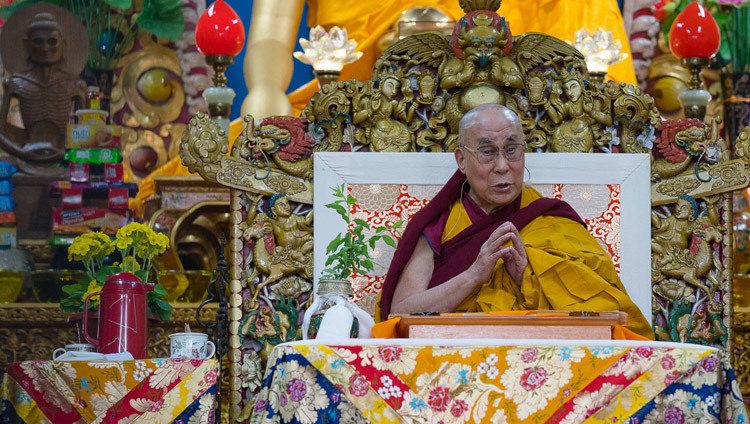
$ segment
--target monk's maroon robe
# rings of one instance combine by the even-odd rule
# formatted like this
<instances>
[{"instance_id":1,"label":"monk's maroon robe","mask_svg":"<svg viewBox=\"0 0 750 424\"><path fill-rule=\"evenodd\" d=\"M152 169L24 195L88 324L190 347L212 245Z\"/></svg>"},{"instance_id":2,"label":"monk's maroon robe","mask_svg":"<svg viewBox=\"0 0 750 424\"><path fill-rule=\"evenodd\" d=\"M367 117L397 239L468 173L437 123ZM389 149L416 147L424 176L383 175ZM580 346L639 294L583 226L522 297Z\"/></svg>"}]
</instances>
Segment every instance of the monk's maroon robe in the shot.
<instances>
[{"instance_id":1,"label":"monk's maroon robe","mask_svg":"<svg viewBox=\"0 0 750 424\"><path fill-rule=\"evenodd\" d=\"M410 220L395 253L384 282L381 294L381 319L386 320L389 314L394 292L400 276L413 253L420 237L427 228L430 244L435 254L435 266L428 288L432 288L445 282L468 269L477 257L481 247L496 228L508 221L512 222L519 231L535 218L542 216L556 216L568 218L585 225L573 208L562 200L546 198L537 199L524 208L520 208L521 200L520 195L510 204L475 221L476 209L470 214L473 224L445 243L440 244L440 233L435 237L430 234L436 227L440 228L439 222L444 222L447 218L446 212L460 196L466 181L466 175L457 170L445 185L429 203Z\"/></svg>"}]
</instances>

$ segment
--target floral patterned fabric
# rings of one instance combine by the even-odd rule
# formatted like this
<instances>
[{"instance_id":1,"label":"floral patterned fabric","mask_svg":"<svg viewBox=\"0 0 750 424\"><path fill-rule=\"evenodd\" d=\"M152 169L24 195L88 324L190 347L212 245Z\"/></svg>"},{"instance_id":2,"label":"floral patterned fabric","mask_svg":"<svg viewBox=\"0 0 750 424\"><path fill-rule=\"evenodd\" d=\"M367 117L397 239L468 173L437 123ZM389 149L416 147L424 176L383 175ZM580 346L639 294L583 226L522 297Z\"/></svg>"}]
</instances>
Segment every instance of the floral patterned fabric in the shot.
<instances>
[{"instance_id":1,"label":"floral patterned fabric","mask_svg":"<svg viewBox=\"0 0 750 424\"><path fill-rule=\"evenodd\" d=\"M516 422L579 423L748 423L747 413L727 355L723 351L691 345L685 347L651 342L610 343L597 346L424 346L367 344L352 346L326 346L298 343L277 346L270 359L261 390L255 402L251 423L353 423L366 422L389 423L508 423Z\"/></svg>"},{"instance_id":2,"label":"floral patterned fabric","mask_svg":"<svg viewBox=\"0 0 750 424\"><path fill-rule=\"evenodd\" d=\"M0 417L1 423L52 423L56 424L77 423L212 423L218 364L215 360L155 359L113 362L28 361L10 364L6 370L1 391L3 408Z\"/></svg>"}]
</instances>

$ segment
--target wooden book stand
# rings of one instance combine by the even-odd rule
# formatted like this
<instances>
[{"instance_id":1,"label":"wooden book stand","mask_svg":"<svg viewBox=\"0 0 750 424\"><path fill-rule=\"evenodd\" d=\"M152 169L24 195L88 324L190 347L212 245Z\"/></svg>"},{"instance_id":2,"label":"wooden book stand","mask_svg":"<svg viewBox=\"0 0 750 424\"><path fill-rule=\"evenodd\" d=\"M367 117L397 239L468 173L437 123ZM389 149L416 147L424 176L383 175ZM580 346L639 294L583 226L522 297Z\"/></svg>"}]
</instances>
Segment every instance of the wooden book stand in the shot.
<instances>
[{"instance_id":1,"label":"wooden book stand","mask_svg":"<svg viewBox=\"0 0 750 424\"><path fill-rule=\"evenodd\" d=\"M509 339L611 339L613 327L617 324L623 325L627 323L627 313L615 311L599 312L557 311L541 311L528 315L474 314L415 315L394 315L402 318L396 327L397 338L434 338L457 339L480 338Z\"/></svg>"}]
</instances>

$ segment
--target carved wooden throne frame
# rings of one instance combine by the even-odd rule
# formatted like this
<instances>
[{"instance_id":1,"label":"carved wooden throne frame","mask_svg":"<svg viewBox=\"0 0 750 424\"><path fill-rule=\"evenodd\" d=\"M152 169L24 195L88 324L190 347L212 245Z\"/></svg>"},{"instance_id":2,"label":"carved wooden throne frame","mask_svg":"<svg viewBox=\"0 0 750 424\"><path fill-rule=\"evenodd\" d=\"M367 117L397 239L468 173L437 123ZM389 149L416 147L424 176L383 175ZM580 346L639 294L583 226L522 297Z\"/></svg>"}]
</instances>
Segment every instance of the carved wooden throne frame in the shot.
<instances>
[{"instance_id":1,"label":"carved wooden throne frame","mask_svg":"<svg viewBox=\"0 0 750 424\"><path fill-rule=\"evenodd\" d=\"M512 35L505 20L489 9L492 1L461 1L467 14L457 23L450 41L435 32L413 35L396 42L379 57L370 80L329 83L314 95L300 117L270 117L257 122L249 115L244 118L245 127L229 152L224 133L204 114L195 117L183 135L180 154L188 169L231 189L229 334L230 346L230 415L233 421L248 420L268 353L276 344L298 338L302 315L310 301L314 278L312 217L313 189L313 152L451 152L457 147L457 126L461 116L475 105L488 102L502 103L520 115L529 152L608 153L612 154L645 153L651 157L651 290L652 322L659 340L689 341L731 348L732 314L732 275L731 191L748 186L750 128L734 141L736 159L731 159L726 143L719 135L719 121L707 125L696 120L661 120L651 98L632 85L590 80L582 55L568 44L543 34Z\"/></svg>"}]
</instances>

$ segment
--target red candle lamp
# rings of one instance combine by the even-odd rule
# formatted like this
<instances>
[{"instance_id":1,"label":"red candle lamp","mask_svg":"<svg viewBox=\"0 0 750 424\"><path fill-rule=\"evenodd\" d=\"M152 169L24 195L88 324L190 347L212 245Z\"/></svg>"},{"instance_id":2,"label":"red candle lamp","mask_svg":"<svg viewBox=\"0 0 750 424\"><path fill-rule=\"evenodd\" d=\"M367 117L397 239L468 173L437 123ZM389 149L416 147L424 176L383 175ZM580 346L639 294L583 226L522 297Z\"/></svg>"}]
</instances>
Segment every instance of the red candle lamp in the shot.
<instances>
[{"instance_id":1,"label":"red candle lamp","mask_svg":"<svg viewBox=\"0 0 750 424\"><path fill-rule=\"evenodd\" d=\"M708 66L711 59L717 54L721 40L720 32L716 21L706 8L697 2L692 2L676 18L671 26L669 36L670 48L674 56L680 59L684 67L688 68L691 76L688 82L689 90L684 91L680 97L682 101L686 117L700 119L705 117L706 109L711 96L706 90L701 89L701 83L700 74L701 68Z\"/></svg>"},{"instance_id":2,"label":"red candle lamp","mask_svg":"<svg viewBox=\"0 0 750 424\"><path fill-rule=\"evenodd\" d=\"M214 87L210 87L203 91L203 96L208 103L209 115L228 135L229 131L229 120L231 105L236 93L232 89L226 86L227 79L224 73L228 65L234 64L234 58L243 48L245 41L245 31L243 23L235 11L223 0L217 0L208 7L199 20L196 26L195 33L196 44L199 51L205 55L206 62L212 66L215 72L213 79Z\"/></svg>"},{"instance_id":3,"label":"red candle lamp","mask_svg":"<svg viewBox=\"0 0 750 424\"><path fill-rule=\"evenodd\" d=\"M721 40L719 28L715 20L705 7L696 2L692 2L676 18L671 27L669 35L670 41L670 48L675 57L682 59L695 57L707 59L713 58L718 51Z\"/></svg>"},{"instance_id":4,"label":"red candle lamp","mask_svg":"<svg viewBox=\"0 0 750 424\"><path fill-rule=\"evenodd\" d=\"M218 87L224 87L227 80L224 74L226 67L234 63L234 58L243 48L245 41L245 31L243 23L235 11L224 0L217 0L209 6L198 21L195 31L195 37L198 50L206 56L206 61L215 69L214 84Z\"/></svg>"}]
</instances>

